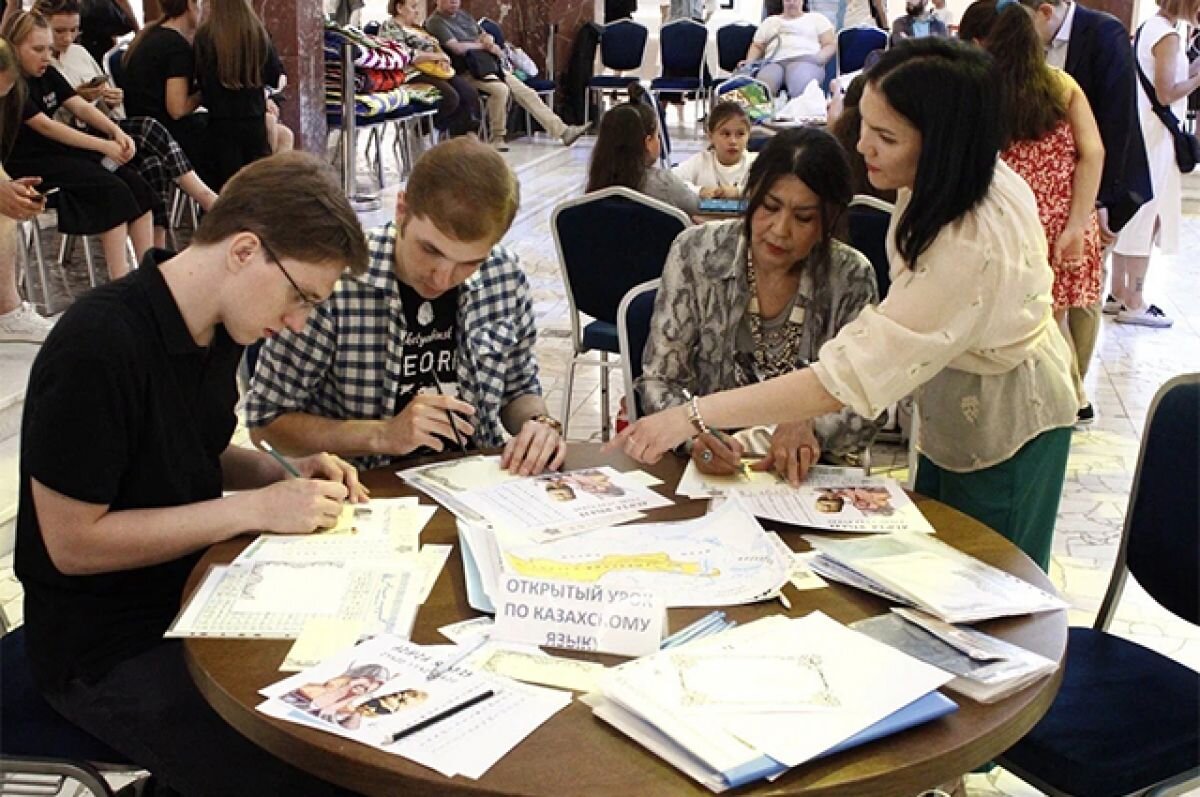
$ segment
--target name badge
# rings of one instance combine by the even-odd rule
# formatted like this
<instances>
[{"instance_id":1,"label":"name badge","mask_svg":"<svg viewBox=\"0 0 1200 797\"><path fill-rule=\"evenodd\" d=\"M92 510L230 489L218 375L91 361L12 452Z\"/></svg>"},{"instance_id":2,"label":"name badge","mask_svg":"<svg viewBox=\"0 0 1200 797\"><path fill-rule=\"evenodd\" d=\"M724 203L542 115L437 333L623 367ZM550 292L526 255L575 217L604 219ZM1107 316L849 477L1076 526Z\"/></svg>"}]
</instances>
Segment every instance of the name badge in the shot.
<instances>
[{"instance_id":1,"label":"name badge","mask_svg":"<svg viewBox=\"0 0 1200 797\"><path fill-rule=\"evenodd\" d=\"M636 656L646 655L657 650L661 640L665 614L662 597L652 592L606 587L594 584L580 584L502 576L493 639L557 648Z\"/></svg>"}]
</instances>

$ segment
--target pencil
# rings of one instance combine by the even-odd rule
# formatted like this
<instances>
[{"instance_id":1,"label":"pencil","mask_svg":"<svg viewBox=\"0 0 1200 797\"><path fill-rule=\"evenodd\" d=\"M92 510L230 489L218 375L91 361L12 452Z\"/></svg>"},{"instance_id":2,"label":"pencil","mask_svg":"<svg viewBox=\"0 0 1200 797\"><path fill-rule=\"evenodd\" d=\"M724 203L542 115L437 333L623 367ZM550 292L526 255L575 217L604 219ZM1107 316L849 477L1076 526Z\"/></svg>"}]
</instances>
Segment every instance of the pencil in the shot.
<instances>
[{"instance_id":1,"label":"pencil","mask_svg":"<svg viewBox=\"0 0 1200 797\"><path fill-rule=\"evenodd\" d=\"M301 473L295 468L293 464L281 455L269 442L262 440L259 444L260 448L267 453L273 458L294 478L302 478Z\"/></svg>"},{"instance_id":2,"label":"pencil","mask_svg":"<svg viewBox=\"0 0 1200 797\"><path fill-rule=\"evenodd\" d=\"M474 706L494 696L495 692L489 689L427 718L395 733L386 742L393 743Z\"/></svg>"},{"instance_id":3,"label":"pencil","mask_svg":"<svg viewBox=\"0 0 1200 797\"><path fill-rule=\"evenodd\" d=\"M457 429L453 414L447 409L445 412L455 438L455 441L461 452L465 453L467 449ZM442 396L446 395L438 378L436 372L432 372L435 387L438 394Z\"/></svg>"}]
</instances>

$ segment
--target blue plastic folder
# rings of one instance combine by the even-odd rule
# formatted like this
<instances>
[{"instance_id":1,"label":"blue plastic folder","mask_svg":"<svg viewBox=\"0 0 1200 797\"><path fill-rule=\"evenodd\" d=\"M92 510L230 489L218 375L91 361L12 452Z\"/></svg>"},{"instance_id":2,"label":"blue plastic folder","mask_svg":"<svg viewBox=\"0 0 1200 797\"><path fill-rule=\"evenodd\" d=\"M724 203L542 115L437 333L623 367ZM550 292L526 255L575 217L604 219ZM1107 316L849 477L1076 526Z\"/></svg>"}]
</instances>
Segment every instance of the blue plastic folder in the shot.
<instances>
[{"instance_id":1,"label":"blue plastic folder","mask_svg":"<svg viewBox=\"0 0 1200 797\"><path fill-rule=\"evenodd\" d=\"M850 737L813 759L817 760L934 720L954 712L959 707L956 703L935 690L927 694L855 735ZM762 779L774 777L786 771L787 766L765 755L721 775L730 788L735 788Z\"/></svg>"}]
</instances>

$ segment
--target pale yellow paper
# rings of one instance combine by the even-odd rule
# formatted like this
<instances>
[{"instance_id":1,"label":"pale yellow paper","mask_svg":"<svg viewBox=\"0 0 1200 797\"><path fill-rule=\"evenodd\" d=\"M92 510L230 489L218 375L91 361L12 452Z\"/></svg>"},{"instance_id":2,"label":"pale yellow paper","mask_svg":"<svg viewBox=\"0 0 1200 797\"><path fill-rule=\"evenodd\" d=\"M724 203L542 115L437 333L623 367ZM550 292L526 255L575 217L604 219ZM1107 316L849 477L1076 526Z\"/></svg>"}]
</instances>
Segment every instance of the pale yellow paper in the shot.
<instances>
[{"instance_id":1,"label":"pale yellow paper","mask_svg":"<svg viewBox=\"0 0 1200 797\"><path fill-rule=\"evenodd\" d=\"M347 620L331 617L313 617L306 621L299 635L279 668L283 672L299 672L314 666L334 654L357 643L362 631L363 622L355 620Z\"/></svg>"}]
</instances>

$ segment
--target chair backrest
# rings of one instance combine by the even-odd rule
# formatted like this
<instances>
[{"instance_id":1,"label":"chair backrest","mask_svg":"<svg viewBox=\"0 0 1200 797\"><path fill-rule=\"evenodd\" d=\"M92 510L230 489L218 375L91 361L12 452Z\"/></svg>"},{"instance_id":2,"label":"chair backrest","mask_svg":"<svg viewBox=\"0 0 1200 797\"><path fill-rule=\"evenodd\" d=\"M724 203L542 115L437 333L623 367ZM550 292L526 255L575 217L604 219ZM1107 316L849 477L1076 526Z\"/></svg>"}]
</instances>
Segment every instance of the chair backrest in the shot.
<instances>
[{"instance_id":1,"label":"chair backrest","mask_svg":"<svg viewBox=\"0 0 1200 797\"><path fill-rule=\"evenodd\" d=\"M502 47L505 43L505 39L501 25L488 17L483 17L479 19L479 26L494 39L496 44Z\"/></svg>"},{"instance_id":2,"label":"chair backrest","mask_svg":"<svg viewBox=\"0 0 1200 797\"><path fill-rule=\"evenodd\" d=\"M648 38L648 28L627 18L605 25L601 33L600 44L601 62L605 68L620 71L638 70L642 63Z\"/></svg>"},{"instance_id":3,"label":"chair backrest","mask_svg":"<svg viewBox=\"0 0 1200 797\"><path fill-rule=\"evenodd\" d=\"M3 697L3 710L0 714L0 769L6 773L42 773L71 776L87 786L93 794L112 794L89 761L126 765L132 762L99 740L67 721L47 703L35 686L25 651L24 628L19 628L0 637L0 693Z\"/></svg>"},{"instance_id":4,"label":"chair backrest","mask_svg":"<svg viewBox=\"0 0 1200 797\"><path fill-rule=\"evenodd\" d=\"M617 312L617 324L620 353L625 390L625 403L628 419L631 423L642 414L636 391L636 381L642 373L642 359L649 332L658 290L661 280L654 279L631 288L622 299Z\"/></svg>"},{"instance_id":5,"label":"chair backrest","mask_svg":"<svg viewBox=\"0 0 1200 797\"><path fill-rule=\"evenodd\" d=\"M688 217L679 209L624 187L611 187L562 202L552 212L551 225L570 308L573 337L577 352L581 338L578 313L615 325L620 302L631 287L661 276L668 252L678 234L690 225Z\"/></svg>"},{"instance_id":6,"label":"chair backrest","mask_svg":"<svg viewBox=\"0 0 1200 797\"><path fill-rule=\"evenodd\" d=\"M1200 621L1200 473L1200 372L1174 377L1160 388L1150 405L1126 515L1122 539L1111 580L1094 627L1107 631L1121 596L1127 574L1132 574L1140 586L1164 608L1194 625Z\"/></svg>"},{"instance_id":7,"label":"chair backrest","mask_svg":"<svg viewBox=\"0 0 1200 797\"><path fill-rule=\"evenodd\" d=\"M381 29L381 23L378 21L368 21L363 27L363 32L373 36L378 35Z\"/></svg>"},{"instance_id":8,"label":"chair backrest","mask_svg":"<svg viewBox=\"0 0 1200 797\"><path fill-rule=\"evenodd\" d=\"M660 28L660 43L663 73L678 76L701 76L708 39L708 28L694 19L676 19Z\"/></svg>"},{"instance_id":9,"label":"chair backrest","mask_svg":"<svg viewBox=\"0 0 1200 797\"><path fill-rule=\"evenodd\" d=\"M870 27L845 28L838 33L836 40L836 52L837 74L844 74L862 69L870 52L885 49L888 44L888 33L878 28Z\"/></svg>"},{"instance_id":10,"label":"chair backrest","mask_svg":"<svg viewBox=\"0 0 1200 797\"><path fill-rule=\"evenodd\" d=\"M120 88L124 88L125 78L123 59L128 48L128 44L118 44L106 53L102 60L102 64L105 71L112 80L115 87Z\"/></svg>"},{"instance_id":11,"label":"chair backrest","mask_svg":"<svg viewBox=\"0 0 1200 797\"><path fill-rule=\"evenodd\" d=\"M721 69L731 73L735 71L739 62L744 59L757 31L757 26L748 22L735 22L721 27L716 34L718 58L718 64Z\"/></svg>"},{"instance_id":12,"label":"chair backrest","mask_svg":"<svg viewBox=\"0 0 1200 797\"><path fill-rule=\"evenodd\" d=\"M848 228L850 245L868 258L875 272L880 301L885 297L890 287L890 270L886 248L886 239L894 208L891 204L872 196L860 194L853 197L848 210Z\"/></svg>"}]
</instances>

